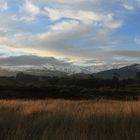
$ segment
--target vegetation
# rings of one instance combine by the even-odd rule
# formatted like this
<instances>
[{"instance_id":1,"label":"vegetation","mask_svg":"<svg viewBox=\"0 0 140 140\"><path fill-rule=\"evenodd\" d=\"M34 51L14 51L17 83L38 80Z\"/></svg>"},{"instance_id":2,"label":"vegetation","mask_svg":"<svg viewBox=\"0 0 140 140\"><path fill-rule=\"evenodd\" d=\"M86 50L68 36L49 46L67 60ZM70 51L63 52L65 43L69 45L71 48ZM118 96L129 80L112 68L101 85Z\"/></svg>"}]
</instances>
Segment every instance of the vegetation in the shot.
<instances>
[{"instance_id":1,"label":"vegetation","mask_svg":"<svg viewBox=\"0 0 140 140\"><path fill-rule=\"evenodd\" d=\"M136 74L136 78L140 79L140 72L137 72Z\"/></svg>"},{"instance_id":2,"label":"vegetation","mask_svg":"<svg viewBox=\"0 0 140 140\"><path fill-rule=\"evenodd\" d=\"M35 76L22 73L18 73L16 77L0 77L0 98L3 99L44 99L48 98L55 99L97 99L101 98L108 99L131 100L138 100L140 97L140 80L138 77L139 75L138 72L135 79L127 79L119 80L119 75L115 72L112 79L104 79L96 78L92 76L82 78L78 77L68 76L70 77L53 77Z\"/></svg>"},{"instance_id":3,"label":"vegetation","mask_svg":"<svg viewBox=\"0 0 140 140\"><path fill-rule=\"evenodd\" d=\"M92 139L99 140L140 140L140 101L130 101L124 102L107 100L109 101L102 100L98 101L82 100L84 101L49 100L38 101L4 100L0 100L0 139L3 140L94 140Z\"/></svg>"}]
</instances>

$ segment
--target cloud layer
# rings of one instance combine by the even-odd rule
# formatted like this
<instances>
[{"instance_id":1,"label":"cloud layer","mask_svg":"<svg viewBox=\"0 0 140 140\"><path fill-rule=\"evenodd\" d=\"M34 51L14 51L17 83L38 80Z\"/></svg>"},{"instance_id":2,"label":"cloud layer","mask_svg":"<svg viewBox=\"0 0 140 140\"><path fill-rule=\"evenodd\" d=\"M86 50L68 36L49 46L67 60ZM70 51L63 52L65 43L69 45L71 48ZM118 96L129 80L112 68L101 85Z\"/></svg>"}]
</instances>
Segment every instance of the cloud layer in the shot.
<instances>
[{"instance_id":1,"label":"cloud layer","mask_svg":"<svg viewBox=\"0 0 140 140\"><path fill-rule=\"evenodd\" d=\"M111 1L97 0L75 0L71 1L61 0L20 0L22 1L14 0L12 2L9 0L1 0L0 5L0 59L3 59L3 57L9 57L11 60L11 56L30 55L31 57L35 55L37 56L62 58L66 60L66 57L70 62L77 63L83 61L85 62L90 61L94 63L92 64L99 63L116 63L126 61L131 63L135 61L139 62L140 60L139 54L140 54L140 41L138 26L140 22L139 20L140 4L140 0L115 0ZM132 17L135 24L134 26L132 22ZM26 62L24 58L23 61Z\"/></svg>"}]
</instances>

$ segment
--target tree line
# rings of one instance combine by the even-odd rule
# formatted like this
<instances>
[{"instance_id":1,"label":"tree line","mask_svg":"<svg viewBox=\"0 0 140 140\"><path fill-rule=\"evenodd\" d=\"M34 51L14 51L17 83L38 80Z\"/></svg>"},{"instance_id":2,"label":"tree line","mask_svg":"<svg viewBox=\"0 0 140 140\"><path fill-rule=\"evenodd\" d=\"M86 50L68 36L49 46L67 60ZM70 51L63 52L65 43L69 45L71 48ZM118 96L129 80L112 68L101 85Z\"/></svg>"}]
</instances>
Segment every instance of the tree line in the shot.
<instances>
[{"instance_id":1,"label":"tree line","mask_svg":"<svg viewBox=\"0 0 140 140\"><path fill-rule=\"evenodd\" d=\"M0 98L9 99L17 98L20 99L44 99L49 98L78 99L98 99L102 98L109 99L117 99L121 100L130 99L139 99L140 95L140 74L139 71L136 75L136 78L132 79L119 79L119 75L115 73L112 79L106 79L96 78L92 76L88 78L79 78L67 76L67 77L58 77L36 76L22 73L18 73L15 77L0 77Z\"/></svg>"}]
</instances>

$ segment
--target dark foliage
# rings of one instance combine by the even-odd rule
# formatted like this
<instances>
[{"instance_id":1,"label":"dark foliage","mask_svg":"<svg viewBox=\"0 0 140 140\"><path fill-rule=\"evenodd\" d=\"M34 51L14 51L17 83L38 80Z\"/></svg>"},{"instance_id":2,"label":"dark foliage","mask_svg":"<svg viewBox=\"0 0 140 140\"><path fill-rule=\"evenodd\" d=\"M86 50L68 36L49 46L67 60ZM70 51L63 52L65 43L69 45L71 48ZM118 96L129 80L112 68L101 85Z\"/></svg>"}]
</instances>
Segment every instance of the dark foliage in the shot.
<instances>
[{"instance_id":1,"label":"dark foliage","mask_svg":"<svg viewBox=\"0 0 140 140\"><path fill-rule=\"evenodd\" d=\"M133 99L139 99L140 95L140 85L139 80L138 78L134 79L129 79L119 80L119 76L115 73L113 79L102 79L91 77L90 77L86 79L78 78L64 77L60 78L56 77L51 77L35 76L22 73L18 73L16 77L0 77L0 98L5 99L11 99L15 98L22 99L44 99L49 98L76 99L97 99L101 98L112 99L120 99L124 100Z\"/></svg>"}]
</instances>

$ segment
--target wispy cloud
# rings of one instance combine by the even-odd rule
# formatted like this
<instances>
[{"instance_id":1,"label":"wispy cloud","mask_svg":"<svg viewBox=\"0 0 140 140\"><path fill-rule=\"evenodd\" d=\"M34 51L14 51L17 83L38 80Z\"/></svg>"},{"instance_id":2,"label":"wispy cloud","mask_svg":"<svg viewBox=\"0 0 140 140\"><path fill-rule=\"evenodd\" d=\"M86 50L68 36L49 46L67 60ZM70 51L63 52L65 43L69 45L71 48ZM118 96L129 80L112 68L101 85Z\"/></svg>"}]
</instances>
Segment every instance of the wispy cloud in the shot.
<instances>
[{"instance_id":1,"label":"wispy cloud","mask_svg":"<svg viewBox=\"0 0 140 140\"><path fill-rule=\"evenodd\" d=\"M8 10L8 3L6 2L1 1L0 4L0 10L3 11Z\"/></svg>"}]
</instances>

